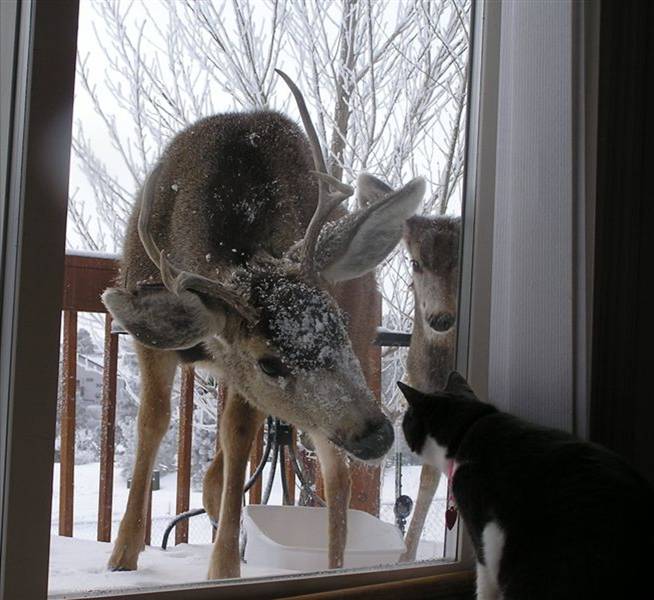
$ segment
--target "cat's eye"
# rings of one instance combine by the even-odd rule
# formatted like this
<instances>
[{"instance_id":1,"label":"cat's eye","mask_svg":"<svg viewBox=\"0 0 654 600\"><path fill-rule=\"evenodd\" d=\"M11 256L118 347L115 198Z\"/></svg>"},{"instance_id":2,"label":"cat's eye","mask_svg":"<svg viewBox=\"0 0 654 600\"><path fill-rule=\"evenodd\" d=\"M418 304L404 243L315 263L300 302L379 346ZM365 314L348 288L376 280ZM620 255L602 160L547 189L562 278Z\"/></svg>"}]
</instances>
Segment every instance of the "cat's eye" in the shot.
<instances>
[{"instance_id":1,"label":"cat's eye","mask_svg":"<svg viewBox=\"0 0 654 600\"><path fill-rule=\"evenodd\" d=\"M261 370L267 375L276 378L289 376L290 371L279 358L272 356L267 356L259 359L258 364Z\"/></svg>"}]
</instances>

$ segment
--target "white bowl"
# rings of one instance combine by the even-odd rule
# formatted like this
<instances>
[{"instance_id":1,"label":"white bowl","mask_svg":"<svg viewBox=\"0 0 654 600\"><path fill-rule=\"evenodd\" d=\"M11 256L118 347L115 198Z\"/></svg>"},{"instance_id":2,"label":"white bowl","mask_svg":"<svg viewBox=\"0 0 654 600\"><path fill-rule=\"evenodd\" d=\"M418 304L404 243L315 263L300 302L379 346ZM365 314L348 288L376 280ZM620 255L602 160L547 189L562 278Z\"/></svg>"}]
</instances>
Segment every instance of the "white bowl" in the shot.
<instances>
[{"instance_id":1,"label":"white bowl","mask_svg":"<svg viewBox=\"0 0 654 600\"><path fill-rule=\"evenodd\" d=\"M324 570L328 568L328 508L285 506L247 505L244 509L244 525L247 537L245 559L249 565L304 571ZM363 511L348 509L347 514L348 526L347 539L344 557L344 568L364 567L396 563L406 547L399 531L394 525L386 523Z\"/></svg>"}]
</instances>

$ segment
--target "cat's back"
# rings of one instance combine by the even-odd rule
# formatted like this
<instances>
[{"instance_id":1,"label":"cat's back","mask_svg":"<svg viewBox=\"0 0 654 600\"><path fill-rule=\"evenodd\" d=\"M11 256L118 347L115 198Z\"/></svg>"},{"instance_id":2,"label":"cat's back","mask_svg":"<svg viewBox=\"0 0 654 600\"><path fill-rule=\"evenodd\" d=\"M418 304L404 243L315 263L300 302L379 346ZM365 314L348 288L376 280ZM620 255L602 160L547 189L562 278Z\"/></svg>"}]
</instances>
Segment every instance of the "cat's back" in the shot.
<instances>
[{"instance_id":1,"label":"cat's back","mask_svg":"<svg viewBox=\"0 0 654 600\"><path fill-rule=\"evenodd\" d=\"M582 441L566 433L530 424L506 414L498 413L483 418L474 425L463 440L456 457L463 467L468 464L483 493L461 499L468 512L474 509L481 539L484 527L489 523L499 526L505 538L500 573L507 590L506 598L594 598L629 590L630 595L620 597L640 598L636 594L654 542L654 491L647 481L619 456L599 446Z\"/></svg>"},{"instance_id":2,"label":"cat's back","mask_svg":"<svg viewBox=\"0 0 654 600\"><path fill-rule=\"evenodd\" d=\"M498 412L487 416L474 425L464 438L457 454L460 463L471 461L483 463L485 471L494 473L498 479L510 478L526 494L532 491L541 495L547 492L555 495L595 493L597 499L606 498L615 493L623 494L628 493L650 500L654 499L654 492L651 485L619 455L599 445L583 441L568 433L528 423L505 413Z\"/></svg>"}]
</instances>

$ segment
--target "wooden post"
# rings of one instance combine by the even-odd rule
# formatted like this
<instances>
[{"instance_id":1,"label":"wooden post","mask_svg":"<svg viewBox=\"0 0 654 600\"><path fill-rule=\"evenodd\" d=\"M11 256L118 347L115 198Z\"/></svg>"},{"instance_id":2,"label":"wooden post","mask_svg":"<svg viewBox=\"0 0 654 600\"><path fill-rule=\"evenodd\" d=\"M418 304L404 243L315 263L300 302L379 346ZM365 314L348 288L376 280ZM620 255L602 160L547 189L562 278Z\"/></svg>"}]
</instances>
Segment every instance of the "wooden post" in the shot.
<instances>
[{"instance_id":1,"label":"wooden post","mask_svg":"<svg viewBox=\"0 0 654 600\"><path fill-rule=\"evenodd\" d=\"M316 494L320 495L323 499L324 490L322 484L322 478L317 479L320 473L316 458L310 457L308 452L303 448L299 448L296 443L296 450L298 454L298 460L305 476L307 480L307 485L315 487ZM300 494L299 504L307 506L319 506L313 496L302 490Z\"/></svg>"},{"instance_id":2,"label":"wooden post","mask_svg":"<svg viewBox=\"0 0 654 600\"><path fill-rule=\"evenodd\" d=\"M285 465L284 465L288 487L289 505L295 505L295 472L292 459L288 451L285 456ZM295 428L293 426L291 433L291 445L293 449L297 451L296 441L297 433Z\"/></svg>"},{"instance_id":3,"label":"wooden post","mask_svg":"<svg viewBox=\"0 0 654 600\"><path fill-rule=\"evenodd\" d=\"M59 523L59 535L72 536L73 528L75 422L75 399L77 383L76 369L77 361L77 312L107 313L100 297L102 292L114 283L118 270L118 260L101 257L66 255L62 304L63 322L62 393L60 418L61 424L61 455ZM101 432L101 465L98 518L98 539L109 539L111 534L111 510L115 409L117 338L108 334L105 330L105 367L103 375L103 401ZM115 402L112 407L111 397Z\"/></svg>"},{"instance_id":4,"label":"wooden post","mask_svg":"<svg viewBox=\"0 0 654 600\"><path fill-rule=\"evenodd\" d=\"M74 479L75 455L75 425L76 391L77 335L77 313L73 310L64 310L63 336L62 387L62 394L60 420L60 477L59 520L59 535L72 537L73 533Z\"/></svg>"},{"instance_id":5,"label":"wooden post","mask_svg":"<svg viewBox=\"0 0 654 600\"><path fill-rule=\"evenodd\" d=\"M190 367L183 367L182 372L179 411L178 458L176 509L176 515L189 510L191 473L191 460L193 413L194 379L194 370ZM188 520L183 520L175 527L175 544L188 543Z\"/></svg>"},{"instance_id":6,"label":"wooden post","mask_svg":"<svg viewBox=\"0 0 654 600\"><path fill-rule=\"evenodd\" d=\"M350 507L362 510L379 517L380 507L380 501L381 471L380 467L374 467L355 461L351 463L352 493ZM353 328L357 337L357 344L361 344L360 349L353 343L361 364L366 381L375 398L381 403L381 347L372 344L373 338L367 338L367 330L363 327L357 333L355 324ZM382 313L382 298L380 293L377 289L374 276L366 276L368 280L365 294L368 300L369 319L368 326L374 332L381 323Z\"/></svg>"},{"instance_id":7,"label":"wooden post","mask_svg":"<svg viewBox=\"0 0 654 600\"><path fill-rule=\"evenodd\" d=\"M102 394L102 408L100 442L100 468L97 539L106 542L111 541L113 486L115 445L116 400L117 386L118 335L111 333L111 317L108 313L105 318L103 383Z\"/></svg>"},{"instance_id":8,"label":"wooden post","mask_svg":"<svg viewBox=\"0 0 654 600\"><path fill-rule=\"evenodd\" d=\"M152 517L152 487L150 482L148 494L148 506L147 510L146 523L145 538L144 542L147 546L151 544Z\"/></svg>"},{"instance_id":9,"label":"wooden post","mask_svg":"<svg viewBox=\"0 0 654 600\"><path fill-rule=\"evenodd\" d=\"M373 344L377 326L381 323L382 310L381 295L377 289L374 273L370 273L359 278L338 284L334 294L340 306L349 316L348 330L353 349L359 361L367 383L377 400L381 403L381 349ZM373 467L356 462L351 463L351 476L352 482L350 507L378 516L380 505L380 479L381 471L379 467ZM324 498L324 487L320 470L315 472L317 493Z\"/></svg>"},{"instance_id":10,"label":"wooden post","mask_svg":"<svg viewBox=\"0 0 654 600\"><path fill-rule=\"evenodd\" d=\"M262 425L254 438L249 458L250 462L249 475L252 476L258 465L263 455L264 439L264 425ZM262 477L259 477L249 491L249 504L260 504L262 497Z\"/></svg>"}]
</instances>

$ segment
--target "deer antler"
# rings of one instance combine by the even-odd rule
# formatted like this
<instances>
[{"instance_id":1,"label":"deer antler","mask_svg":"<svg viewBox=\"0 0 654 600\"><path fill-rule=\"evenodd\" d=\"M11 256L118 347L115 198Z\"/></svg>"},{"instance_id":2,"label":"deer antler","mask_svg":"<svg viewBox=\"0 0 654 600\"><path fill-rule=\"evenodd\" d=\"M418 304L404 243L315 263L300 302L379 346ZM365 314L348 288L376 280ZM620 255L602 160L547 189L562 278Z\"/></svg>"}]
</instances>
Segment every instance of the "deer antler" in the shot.
<instances>
[{"instance_id":1,"label":"deer antler","mask_svg":"<svg viewBox=\"0 0 654 600\"><path fill-rule=\"evenodd\" d=\"M302 253L301 268L306 275L312 277L316 277L315 258L316 245L322 229L332 211L347 198L353 195L354 191L352 187L340 181L327 173L326 165L317 134L308 111L302 94L293 81L281 70L275 69L289 87L296 101L307 136L309 140L314 162L315 170L310 172L318 178L319 188L318 204L305 233L302 243L303 249Z\"/></svg>"},{"instance_id":2,"label":"deer antler","mask_svg":"<svg viewBox=\"0 0 654 600\"><path fill-rule=\"evenodd\" d=\"M257 314L254 308L245 303L239 295L226 287L221 283L198 274L182 270L173 265L165 255L165 251L159 249L151 233L150 221L152 213L154 200L155 183L161 170L161 165L157 164L147 178L142 191L138 222L138 233L142 244L149 258L157 267L161 274L163 284L171 293L178 295L185 290L201 293L221 301L233 309L248 322L254 322L257 318Z\"/></svg>"}]
</instances>

